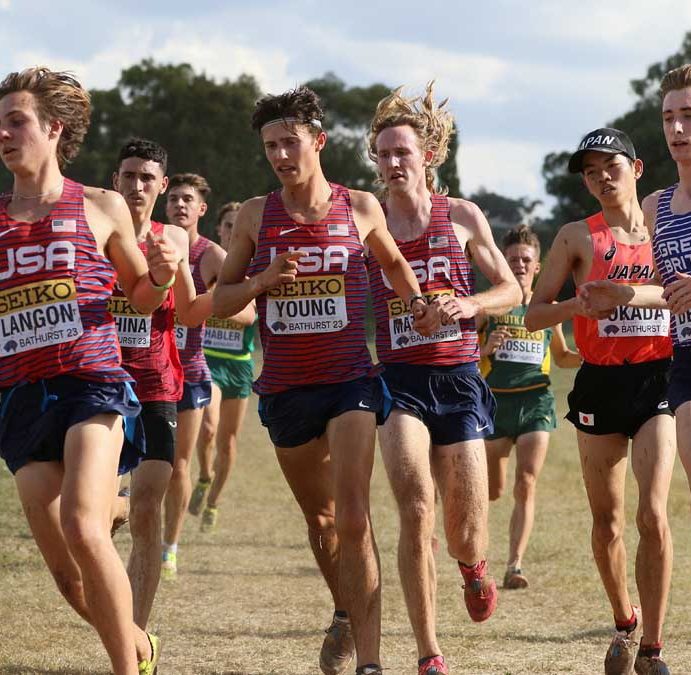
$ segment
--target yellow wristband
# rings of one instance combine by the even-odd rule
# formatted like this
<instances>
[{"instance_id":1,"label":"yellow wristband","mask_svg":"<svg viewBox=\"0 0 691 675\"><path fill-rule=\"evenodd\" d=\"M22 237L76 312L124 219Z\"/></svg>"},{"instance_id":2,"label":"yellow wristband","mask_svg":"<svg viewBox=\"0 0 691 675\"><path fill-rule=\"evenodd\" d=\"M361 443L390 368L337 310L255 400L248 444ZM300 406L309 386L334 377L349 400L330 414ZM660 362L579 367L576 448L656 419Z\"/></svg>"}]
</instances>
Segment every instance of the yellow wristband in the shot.
<instances>
[{"instance_id":1,"label":"yellow wristband","mask_svg":"<svg viewBox=\"0 0 691 675\"><path fill-rule=\"evenodd\" d=\"M148 274L150 282L154 290L161 292L166 290L170 288L175 282L176 278L175 273L166 284L160 285L156 284L155 280L152 275L150 270Z\"/></svg>"}]
</instances>

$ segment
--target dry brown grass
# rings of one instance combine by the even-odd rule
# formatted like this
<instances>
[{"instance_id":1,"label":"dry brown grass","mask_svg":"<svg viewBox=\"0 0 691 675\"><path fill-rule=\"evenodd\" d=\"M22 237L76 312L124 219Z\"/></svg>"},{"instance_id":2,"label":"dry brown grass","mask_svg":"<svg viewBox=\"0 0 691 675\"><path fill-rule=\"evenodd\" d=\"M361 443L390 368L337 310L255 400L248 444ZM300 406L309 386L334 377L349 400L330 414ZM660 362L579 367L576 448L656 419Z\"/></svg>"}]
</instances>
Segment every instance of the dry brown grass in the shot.
<instances>
[{"instance_id":1,"label":"dry brown grass","mask_svg":"<svg viewBox=\"0 0 691 675\"><path fill-rule=\"evenodd\" d=\"M242 437L240 456L215 535L202 536L196 519L188 518L179 556L179 580L161 585L151 625L164 638L160 674L251 674L312 675L318 672L317 655L331 611L328 594L312 560L301 516L279 472L268 439L252 409ZM501 592L498 611L485 625L472 624L464 610L456 567L442 549L437 558L439 573L439 638L453 673L505 675L571 673L586 675L600 672L611 629L611 615L589 550L590 524L572 428L564 422L553 436L548 462L540 482L536 528L524 566L533 585L524 592ZM108 661L94 633L64 604L46 570L27 531L10 474L3 468L0 474L0 672L4 674L39 674L108 673ZM415 649L397 577L396 564L397 518L383 468L378 460L373 481L373 513L383 567L383 662L392 675L415 674ZM690 615L689 493L681 466L677 466L669 508L676 548L673 585L666 629L666 658L674 674L691 673ZM492 506L490 560L496 575L501 575L507 548L508 497ZM635 484L630 479L627 540L632 572L635 541ZM573 374L556 372L557 396L561 410ZM119 534L117 543L124 557L128 548L127 534Z\"/></svg>"}]
</instances>

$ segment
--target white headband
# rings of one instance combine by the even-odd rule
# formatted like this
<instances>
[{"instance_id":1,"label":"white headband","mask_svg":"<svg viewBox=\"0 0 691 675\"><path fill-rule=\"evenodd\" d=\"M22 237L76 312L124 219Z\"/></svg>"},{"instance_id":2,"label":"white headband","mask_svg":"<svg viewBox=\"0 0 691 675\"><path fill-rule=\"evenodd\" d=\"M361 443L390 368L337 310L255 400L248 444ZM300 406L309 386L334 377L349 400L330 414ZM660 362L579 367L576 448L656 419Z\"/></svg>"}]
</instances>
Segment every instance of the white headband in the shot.
<instances>
[{"instance_id":1,"label":"white headband","mask_svg":"<svg viewBox=\"0 0 691 675\"><path fill-rule=\"evenodd\" d=\"M322 129L322 125L320 120L314 119L309 120L306 122L304 122L295 117L282 117L270 121L264 124L261 128L261 130L273 125L280 123L285 125L290 124L305 124L313 126L319 129Z\"/></svg>"}]
</instances>

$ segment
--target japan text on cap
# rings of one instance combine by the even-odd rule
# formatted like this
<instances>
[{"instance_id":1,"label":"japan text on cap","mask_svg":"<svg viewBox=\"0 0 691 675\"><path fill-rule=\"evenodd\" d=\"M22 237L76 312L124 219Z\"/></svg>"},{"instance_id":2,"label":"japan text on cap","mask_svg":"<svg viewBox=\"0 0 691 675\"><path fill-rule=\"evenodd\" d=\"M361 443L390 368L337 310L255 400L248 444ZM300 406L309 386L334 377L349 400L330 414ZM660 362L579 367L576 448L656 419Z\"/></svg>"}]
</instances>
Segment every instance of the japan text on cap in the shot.
<instances>
[{"instance_id":1,"label":"japan text on cap","mask_svg":"<svg viewBox=\"0 0 691 675\"><path fill-rule=\"evenodd\" d=\"M632 160L636 159L635 149L631 140L624 132L613 128L601 128L590 132L584 136L576 152L569 158L568 169L570 173L580 173L583 169L582 164L584 155L589 151L593 151L614 154L624 154Z\"/></svg>"}]
</instances>

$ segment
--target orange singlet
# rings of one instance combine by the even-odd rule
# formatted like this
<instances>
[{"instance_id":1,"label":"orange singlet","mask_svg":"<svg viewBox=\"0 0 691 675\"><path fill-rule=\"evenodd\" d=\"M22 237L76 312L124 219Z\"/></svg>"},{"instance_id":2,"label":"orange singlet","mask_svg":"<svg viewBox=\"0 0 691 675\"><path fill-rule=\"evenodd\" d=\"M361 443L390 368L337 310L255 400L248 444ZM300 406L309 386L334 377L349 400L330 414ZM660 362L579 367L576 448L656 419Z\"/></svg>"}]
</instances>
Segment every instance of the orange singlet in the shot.
<instances>
[{"instance_id":1,"label":"orange singlet","mask_svg":"<svg viewBox=\"0 0 691 675\"><path fill-rule=\"evenodd\" d=\"M669 310L621 306L614 309L607 319L595 320L579 315L573 316L574 336L578 350L585 361L595 365L617 365L647 362L672 357L672 344L669 335ZM650 241L643 244L624 244L615 240L602 212L586 218L593 244L593 262L587 281L607 279L615 282L632 284L649 282L655 276Z\"/></svg>"}]
</instances>

